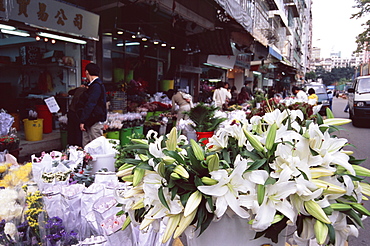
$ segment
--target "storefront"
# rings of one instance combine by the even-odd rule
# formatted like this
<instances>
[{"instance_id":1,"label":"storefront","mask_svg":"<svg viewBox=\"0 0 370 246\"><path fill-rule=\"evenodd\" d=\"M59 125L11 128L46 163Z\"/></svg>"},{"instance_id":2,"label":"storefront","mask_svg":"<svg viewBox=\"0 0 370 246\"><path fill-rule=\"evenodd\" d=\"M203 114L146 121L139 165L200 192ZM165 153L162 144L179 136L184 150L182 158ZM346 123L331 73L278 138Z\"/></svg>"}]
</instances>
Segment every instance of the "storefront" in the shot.
<instances>
[{"instance_id":1,"label":"storefront","mask_svg":"<svg viewBox=\"0 0 370 246\"><path fill-rule=\"evenodd\" d=\"M34 109L37 104L44 104L43 99L54 96L60 105L62 114L67 111L68 99L67 94L68 90L81 84L82 60L95 60L94 48L95 41L99 40L98 32L99 22L99 16L90 12L63 3L50 0L43 1L18 1L12 5L6 4L0 10L0 99L0 107L11 113L19 113L21 119L26 118L30 109Z\"/></svg>"}]
</instances>

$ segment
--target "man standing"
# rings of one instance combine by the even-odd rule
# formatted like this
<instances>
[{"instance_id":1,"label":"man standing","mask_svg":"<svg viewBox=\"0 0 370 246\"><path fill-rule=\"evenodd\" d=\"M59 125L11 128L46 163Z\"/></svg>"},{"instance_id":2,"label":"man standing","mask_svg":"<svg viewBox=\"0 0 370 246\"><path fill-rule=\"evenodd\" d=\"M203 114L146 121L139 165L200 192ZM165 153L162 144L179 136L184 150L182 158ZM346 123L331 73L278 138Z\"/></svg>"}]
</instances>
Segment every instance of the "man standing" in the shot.
<instances>
[{"instance_id":1,"label":"man standing","mask_svg":"<svg viewBox=\"0 0 370 246\"><path fill-rule=\"evenodd\" d=\"M308 97L306 93L298 87L297 86L293 86L292 90L293 94L295 94L297 99L302 102L308 102Z\"/></svg>"},{"instance_id":2,"label":"man standing","mask_svg":"<svg viewBox=\"0 0 370 246\"><path fill-rule=\"evenodd\" d=\"M107 116L106 99L106 95L105 88L102 82L99 77L100 68L95 63L88 63L85 68L86 76L89 82L88 87L83 99L84 105L82 105L80 116L80 128L83 133L83 138L82 142L83 146L84 146L93 140L103 135L104 122L106 121Z\"/></svg>"},{"instance_id":3,"label":"man standing","mask_svg":"<svg viewBox=\"0 0 370 246\"><path fill-rule=\"evenodd\" d=\"M213 97L213 101L215 102L215 106L220 108L221 110L227 102L231 99L231 94L229 90L228 89L229 84L227 83L219 82L217 85L217 87L214 92Z\"/></svg>"}]
</instances>

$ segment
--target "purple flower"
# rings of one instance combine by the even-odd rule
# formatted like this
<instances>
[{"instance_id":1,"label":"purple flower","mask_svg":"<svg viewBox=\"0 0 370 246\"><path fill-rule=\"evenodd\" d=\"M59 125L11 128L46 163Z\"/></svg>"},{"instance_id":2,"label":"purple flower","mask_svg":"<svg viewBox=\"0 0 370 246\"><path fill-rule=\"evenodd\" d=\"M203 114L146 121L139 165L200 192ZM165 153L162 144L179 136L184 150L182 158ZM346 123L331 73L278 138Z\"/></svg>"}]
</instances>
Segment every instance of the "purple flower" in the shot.
<instances>
[{"instance_id":1,"label":"purple flower","mask_svg":"<svg viewBox=\"0 0 370 246\"><path fill-rule=\"evenodd\" d=\"M65 231L65 227L63 225L63 221L61 218L57 217L53 217L49 219L46 224L45 227L47 229L48 233L46 236L46 237L52 245L54 245L64 237L66 233Z\"/></svg>"}]
</instances>

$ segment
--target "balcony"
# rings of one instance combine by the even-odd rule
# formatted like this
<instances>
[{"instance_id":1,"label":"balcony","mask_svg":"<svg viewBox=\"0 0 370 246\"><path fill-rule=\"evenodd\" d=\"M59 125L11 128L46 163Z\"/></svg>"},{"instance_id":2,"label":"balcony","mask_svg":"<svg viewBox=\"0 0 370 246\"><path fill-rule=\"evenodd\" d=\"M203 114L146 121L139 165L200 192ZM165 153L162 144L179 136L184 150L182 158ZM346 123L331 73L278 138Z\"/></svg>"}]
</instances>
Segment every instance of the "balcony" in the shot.
<instances>
[{"instance_id":1,"label":"balcony","mask_svg":"<svg viewBox=\"0 0 370 246\"><path fill-rule=\"evenodd\" d=\"M293 15L295 17L299 17L299 5L297 1L298 0L284 0L285 6L287 6L292 9Z\"/></svg>"},{"instance_id":2,"label":"balcony","mask_svg":"<svg viewBox=\"0 0 370 246\"><path fill-rule=\"evenodd\" d=\"M276 3L275 4L275 0L267 0L265 1L267 5L269 10L271 11L272 10L277 10L279 9Z\"/></svg>"}]
</instances>

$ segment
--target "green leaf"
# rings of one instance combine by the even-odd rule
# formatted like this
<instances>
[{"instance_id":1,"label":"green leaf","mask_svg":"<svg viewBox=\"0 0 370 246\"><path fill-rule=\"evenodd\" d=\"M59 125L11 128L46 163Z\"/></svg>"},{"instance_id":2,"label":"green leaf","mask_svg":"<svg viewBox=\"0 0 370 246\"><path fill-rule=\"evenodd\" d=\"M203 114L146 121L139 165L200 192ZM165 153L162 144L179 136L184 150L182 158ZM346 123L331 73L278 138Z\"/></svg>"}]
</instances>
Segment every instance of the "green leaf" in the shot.
<instances>
[{"instance_id":1,"label":"green leaf","mask_svg":"<svg viewBox=\"0 0 370 246\"><path fill-rule=\"evenodd\" d=\"M170 210L170 209L165 198L163 191L163 187L160 187L158 191L158 195L161 203L169 210Z\"/></svg>"},{"instance_id":2,"label":"green leaf","mask_svg":"<svg viewBox=\"0 0 370 246\"><path fill-rule=\"evenodd\" d=\"M178 189L177 185L176 187L175 185L171 190L171 200L172 200L176 197Z\"/></svg>"},{"instance_id":3,"label":"green leaf","mask_svg":"<svg viewBox=\"0 0 370 246\"><path fill-rule=\"evenodd\" d=\"M169 179L168 186L167 184L168 188L172 189L171 188L175 187L176 183L173 181L175 180Z\"/></svg>"},{"instance_id":4,"label":"green leaf","mask_svg":"<svg viewBox=\"0 0 370 246\"><path fill-rule=\"evenodd\" d=\"M330 215L331 215L334 210L333 211L333 207L332 209L329 205L328 207L322 208L325 213L325 214Z\"/></svg>"},{"instance_id":5,"label":"green leaf","mask_svg":"<svg viewBox=\"0 0 370 246\"><path fill-rule=\"evenodd\" d=\"M122 151L126 152L124 151L136 150L140 149L149 150L149 146L145 144L132 144L134 145L129 145L122 150Z\"/></svg>"},{"instance_id":6,"label":"green leaf","mask_svg":"<svg viewBox=\"0 0 370 246\"><path fill-rule=\"evenodd\" d=\"M140 164L142 161L142 160L135 159L129 158L123 158L125 159L120 159L125 163L136 165Z\"/></svg>"},{"instance_id":7,"label":"green leaf","mask_svg":"<svg viewBox=\"0 0 370 246\"><path fill-rule=\"evenodd\" d=\"M255 160L260 159L260 156L257 154L253 152L249 151L245 149L241 152L241 156L245 158L249 158L255 161Z\"/></svg>"},{"instance_id":8,"label":"green leaf","mask_svg":"<svg viewBox=\"0 0 370 246\"><path fill-rule=\"evenodd\" d=\"M214 214L212 213L208 213L210 212L206 211L204 212L205 216L203 219L203 223L202 221L200 228L200 232L199 235L201 235L208 227L212 221L214 217ZM202 206L202 209L204 209L206 208ZM199 221L198 219L198 223L199 225Z\"/></svg>"},{"instance_id":9,"label":"green leaf","mask_svg":"<svg viewBox=\"0 0 370 246\"><path fill-rule=\"evenodd\" d=\"M288 218L284 217L282 220L276 223L271 225L269 228L264 231L256 233L255 239L264 235L264 237L271 239L272 242L277 243L278 243L278 237L281 232L287 225Z\"/></svg>"},{"instance_id":10,"label":"green leaf","mask_svg":"<svg viewBox=\"0 0 370 246\"><path fill-rule=\"evenodd\" d=\"M196 176L194 178L194 183L196 187L201 186L203 186L203 184L200 177Z\"/></svg>"},{"instance_id":11,"label":"green leaf","mask_svg":"<svg viewBox=\"0 0 370 246\"><path fill-rule=\"evenodd\" d=\"M209 206L209 207L213 213L215 210L215 206L214 208L212 197L210 196L206 196L206 200Z\"/></svg>"},{"instance_id":12,"label":"green leaf","mask_svg":"<svg viewBox=\"0 0 370 246\"><path fill-rule=\"evenodd\" d=\"M172 151L164 150L163 152L164 154L173 158L179 163L186 165L184 164L186 164L184 160L176 151Z\"/></svg>"},{"instance_id":13,"label":"green leaf","mask_svg":"<svg viewBox=\"0 0 370 246\"><path fill-rule=\"evenodd\" d=\"M361 181L365 179L365 178L360 177L349 174L337 174L342 176L346 175L349 176L352 180L353 181Z\"/></svg>"},{"instance_id":14,"label":"green leaf","mask_svg":"<svg viewBox=\"0 0 370 246\"><path fill-rule=\"evenodd\" d=\"M188 200L190 196L193 192L192 191L187 193L186 193L180 196L180 200L183 206L185 207Z\"/></svg>"},{"instance_id":15,"label":"green leaf","mask_svg":"<svg viewBox=\"0 0 370 246\"><path fill-rule=\"evenodd\" d=\"M329 242L333 245L335 245L335 231L334 227L330 224L325 224L327 225L329 230L328 229Z\"/></svg>"},{"instance_id":16,"label":"green leaf","mask_svg":"<svg viewBox=\"0 0 370 246\"><path fill-rule=\"evenodd\" d=\"M323 119L321 115L319 114L317 114L317 123L318 125L322 125L323 123Z\"/></svg>"},{"instance_id":17,"label":"green leaf","mask_svg":"<svg viewBox=\"0 0 370 246\"><path fill-rule=\"evenodd\" d=\"M151 167L147 162L140 162L137 167L143 169L152 171L153 169L152 165Z\"/></svg>"},{"instance_id":18,"label":"green leaf","mask_svg":"<svg viewBox=\"0 0 370 246\"><path fill-rule=\"evenodd\" d=\"M274 178L268 177L268 178L265 183L264 185L274 184L278 181Z\"/></svg>"},{"instance_id":19,"label":"green leaf","mask_svg":"<svg viewBox=\"0 0 370 246\"><path fill-rule=\"evenodd\" d=\"M122 210L116 213L117 218L118 217L124 214L125 212Z\"/></svg>"},{"instance_id":20,"label":"green leaf","mask_svg":"<svg viewBox=\"0 0 370 246\"><path fill-rule=\"evenodd\" d=\"M231 163L229 151L226 149L222 149L221 153L222 157L219 158L222 159L228 163Z\"/></svg>"},{"instance_id":21,"label":"green leaf","mask_svg":"<svg viewBox=\"0 0 370 246\"><path fill-rule=\"evenodd\" d=\"M314 150L310 147L310 151L313 156L316 156L320 154Z\"/></svg>"},{"instance_id":22,"label":"green leaf","mask_svg":"<svg viewBox=\"0 0 370 246\"><path fill-rule=\"evenodd\" d=\"M368 159L356 159L352 156L350 156L350 158L349 163L353 165L359 165Z\"/></svg>"},{"instance_id":23,"label":"green leaf","mask_svg":"<svg viewBox=\"0 0 370 246\"><path fill-rule=\"evenodd\" d=\"M306 120L306 128L309 128L309 125L314 121L312 120Z\"/></svg>"},{"instance_id":24,"label":"green leaf","mask_svg":"<svg viewBox=\"0 0 370 246\"><path fill-rule=\"evenodd\" d=\"M362 228L364 228L363 225L361 218L357 213L357 212L354 211L356 210L351 209L347 211L343 211L343 213L347 214L347 216L349 216L356 224Z\"/></svg>"},{"instance_id":25,"label":"green leaf","mask_svg":"<svg viewBox=\"0 0 370 246\"><path fill-rule=\"evenodd\" d=\"M308 175L307 177L306 173L299 169L298 169L301 173L305 180L309 180Z\"/></svg>"},{"instance_id":26,"label":"green leaf","mask_svg":"<svg viewBox=\"0 0 370 246\"><path fill-rule=\"evenodd\" d=\"M256 170L258 169L266 163L266 159L259 159L255 161L254 161L252 165L246 170L248 171Z\"/></svg>"}]
</instances>

